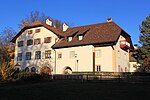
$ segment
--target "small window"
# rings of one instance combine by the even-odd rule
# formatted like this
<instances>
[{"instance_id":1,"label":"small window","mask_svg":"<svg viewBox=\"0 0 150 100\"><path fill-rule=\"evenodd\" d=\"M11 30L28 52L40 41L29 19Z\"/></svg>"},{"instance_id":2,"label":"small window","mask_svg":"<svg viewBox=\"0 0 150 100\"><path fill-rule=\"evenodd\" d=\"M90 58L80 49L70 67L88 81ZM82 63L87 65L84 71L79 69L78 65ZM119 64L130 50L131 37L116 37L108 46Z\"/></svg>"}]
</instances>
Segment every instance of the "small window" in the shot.
<instances>
[{"instance_id":1,"label":"small window","mask_svg":"<svg viewBox=\"0 0 150 100\"><path fill-rule=\"evenodd\" d=\"M120 57L120 51L118 49L118 55L117 53L119 59Z\"/></svg>"},{"instance_id":2,"label":"small window","mask_svg":"<svg viewBox=\"0 0 150 100\"><path fill-rule=\"evenodd\" d=\"M34 44L36 45L41 43L41 39L39 38L35 39L34 40Z\"/></svg>"},{"instance_id":3,"label":"small window","mask_svg":"<svg viewBox=\"0 0 150 100\"><path fill-rule=\"evenodd\" d=\"M126 61L127 56L125 52L124 54L124 58Z\"/></svg>"},{"instance_id":4,"label":"small window","mask_svg":"<svg viewBox=\"0 0 150 100\"><path fill-rule=\"evenodd\" d=\"M37 29L36 28L35 33L38 33L42 30L38 29Z\"/></svg>"},{"instance_id":5,"label":"small window","mask_svg":"<svg viewBox=\"0 0 150 100\"><path fill-rule=\"evenodd\" d=\"M22 61L22 53L18 53L17 60L18 61Z\"/></svg>"},{"instance_id":6,"label":"small window","mask_svg":"<svg viewBox=\"0 0 150 100\"><path fill-rule=\"evenodd\" d=\"M118 67L118 72L121 72L121 68L119 64Z\"/></svg>"},{"instance_id":7,"label":"small window","mask_svg":"<svg viewBox=\"0 0 150 100\"><path fill-rule=\"evenodd\" d=\"M125 68L125 72L127 72L128 71L126 66Z\"/></svg>"},{"instance_id":8,"label":"small window","mask_svg":"<svg viewBox=\"0 0 150 100\"><path fill-rule=\"evenodd\" d=\"M83 38L82 34L81 36L80 34L78 37L79 40L82 40Z\"/></svg>"},{"instance_id":9,"label":"small window","mask_svg":"<svg viewBox=\"0 0 150 100\"><path fill-rule=\"evenodd\" d=\"M29 30L28 33L28 34L32 34L33 32L33 30Z\"/></svg>"},{"instance_id":10,"label":"small window","mask_svg":"<svg viewBox=\"0 0 150 100\"><path fill-rule=\"evenodd\" d=\"M99 65L96 66L96 71L99 72L101 71L101 66Z\"/></svg>"},{"instance_id":11,"label":"small window","mask_svg":"<svg viewBox=\"0 0 150 100\"><path fill-rule=\"evenodd\" d=\"M32 67L31 70L31 72L36 72L36 68L34 67Z\"/></svg>"},{"instance_id":12,"label":"small window","mask_svg":"<svg viewBox=\"0 0 150 100\"><path fill-rule=\"evenodd\" d=\"M26 60L31 60L31 52L26 52Z\"/></svg>"},{"instance_id":13,"label":"small window","mask_svg":"<svg viewBox=\"0 0 150 100\"><path fill-rule=\"evenodd\" d=\"M69 42L72 41L72 37L68 37L68 40Z\"/></svg>"},{"instance_id":14,"label":"small window","mask_svg":"<svg viewBox=\"0 0 150 100\"><path fill-rule=\"evenodd\" d=\"M29 40L27 40L27 46L32 45L33 45L33 40L31 39Z\"/></svg>"},{"instance_id":15,"label":"small window","mask_svg":"<svg viewBox=\"0 0 150 100\"><path fill-rule=\"evenodd\" d=\"M101 57L101 50L95 50L95 57Z\"/></svg>"},{"instance_id":16,"label":"small window","mask_svg":"<svg viewBox=\"0 0 150 100\"><path fill-rule=\"evenodd\" d=\"M58 59L61 59L62 57L62 53L58 53Z\"/></svg>"},{"instance_id":17,"label":"small window","mask_svg":"<svg viewBox=\"0 0 150 100\"><path fill-rule=\"evenodd\" d=\"M75 58L75 51L70 51L70 58L73 59Z\"/></svg>"},{"instance_id":18,"label":"small window","mask_svg":"<svg viewBox=\"0 0 150 100\"><path fill-rule=\"evenodd\" d=\"M18 47L22 47L23 45L23 41L18 41Z\"/></svg>"},{"instance_id":19,"label":"small window","mask_svg":"<svg viewBox=\"0 0 150 100\"><path fill-rule=\"evenodd\" d=\"M51 50L46 50L45 53L45 59L47 59L51 58Z\"/></svg>"},{"instance_id":20,"label":"small window","mask_svg":"<svg viewBox=\"0 0 150 100\"><path fill-rule=\"evenodd\" d=\"M50 43L51 41L51 37L48 37L44 38L44 43Z\"/></svg>"},{"instance_id":21,"label":"small window","mask_svg":"<svg viewBox=\"0 0 150 100\"><path fill-rule=\"evenodd\" d=\"M41 51L36 51L35 54L35 59L41 59Z\"/></svg>"}]
</instances>

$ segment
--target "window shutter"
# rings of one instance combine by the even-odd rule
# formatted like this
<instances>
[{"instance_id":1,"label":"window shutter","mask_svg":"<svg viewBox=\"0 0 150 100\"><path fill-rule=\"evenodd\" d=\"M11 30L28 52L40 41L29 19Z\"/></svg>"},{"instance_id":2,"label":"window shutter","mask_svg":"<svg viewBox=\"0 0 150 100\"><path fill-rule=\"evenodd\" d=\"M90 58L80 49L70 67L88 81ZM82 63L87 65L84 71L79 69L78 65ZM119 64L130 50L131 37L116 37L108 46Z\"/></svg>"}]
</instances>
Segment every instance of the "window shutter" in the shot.
<instances>
[{"instance_id":1,"label":"window shutter","mask_svg":"<svg viewBox=\"0 0 150 100\"><path fill-rule=\"evenodd\" d=\"M50 39L50 44L52 40L52 39L53 38L49 37Z\"/></svg>"},{"instance_id":2,"label":"window shutter","mask_svg":"<svg viewBox=\"0 0 150 100\"><path fill-rule=\"evenodd\" d=\"M46 38L44 38L44 43L46 43Z\"/></svg>"},{"instance_id":3,"label":"window shutter","mask_svg":"<svg viewBox=\"0 0 150 100\"><path fill-rule=\"evenodd\" d=\"M34 44L35 46L36 39L34 39Z\"/></svg>"},{"instance_id":4,"label":"window shutter","mask_svg":"<svg viewBox=\"0 0 150 100\"><path fill-rule=\"evenodd\" d=\"M39 44L41 44L41 38L39 38Z\"/></svg>"}]
</instances>

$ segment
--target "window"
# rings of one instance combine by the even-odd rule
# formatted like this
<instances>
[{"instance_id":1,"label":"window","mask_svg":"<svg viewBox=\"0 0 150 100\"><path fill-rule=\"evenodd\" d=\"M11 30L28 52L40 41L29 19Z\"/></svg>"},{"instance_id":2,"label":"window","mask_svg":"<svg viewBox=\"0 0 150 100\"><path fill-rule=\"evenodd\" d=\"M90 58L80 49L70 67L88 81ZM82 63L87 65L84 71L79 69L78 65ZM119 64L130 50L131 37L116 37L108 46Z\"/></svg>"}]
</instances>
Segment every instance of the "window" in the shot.
<instances>
[{"instance_id":1,"label":"window","mask_svg":"<svg viewBox=\"0 0 150 100\"><path fill-rule=\"evenodd\" d=\"M27 40L27 46L32 45L33 45L33 40L31 39L29 40Z\"/></svg>"},{"instance_id":2,"label":"window","mask_svg":"<svg viewBox=\"0 0 150 100\"><path fill-rule=\"evenodd\" d=\"M118 67L118 72L121 72L121 68L119 64Z\"/></svg>"},{"instance_id":3,"label":"window","mask_svg":"<svg viewBox=\"0 0 150 100\"><path fill-rule=\"evenodd\" d=\"M126 66L125 68L125 72L127 72L128 71Z\"/></svg>"},{"instance_id":4,"label":"window","mask_svg":"<svg viewBox=\"0 0 150 100\"><path fill-rule=\"evenodd\" d=\"M82 40L83 38L82 34L81 36L80 34L78 37L79 40Z\"/></svg>"},{"instance_id":5,"label":"window","mask_svg":"<svg viewBox=\"0 0 150 100\"><path fill-rule=\"evenodd\" d=\"M22 53L18 53L17 61L22 61Z\"/></svg>"},{"instance_id":6,"label":"window","mask_svg":"<svg viewBox=\"0 0 150 100\"><path fill-rule=\"evenodd\" d=\"M31 60L31 52L26 52L26 60Z\"/></svg>"},{"instance_id":7,"label":"window","mask_svg":"<svg viewBox=\"0 0 150 100\"><path fill-rule=\"evenodd\" d=\"M41 39L39 38L35 39L34 40L34 44L36 45L41 43Z\"/></svg>"},{"instance_id":8,"label":"window","mask_svg":"<svg viewBox=\"0 0 150 100\"><path fill-rule=\"evenodd\" d=\"M35 54L35 59L41 59L41 51L36 51Z\"/></svg>"},{"instance_id":9,"label":"window","mask_svg":"<svg viewBox=\"0 0 150 100\"><path fill-rule=\"evenodd\" d=\"M25 69L25 72L29 72L29 68L27 66Z\"/></svg>"},{"instance_id":10,"label":"window","mask_svg":"<svg viewBox=\"0 0 150 100\"><path fill-rule=\"evenodd\" d=\"M101 71L101 66L99 65L96 66L96 71L99 72Z\"/></svg>"},{"instance_id":11,"label":"window","mask_svg":"<svg viewBox=\"0 0 150 100\"><path fill-rule=\"evenodd\" d=\"M45 59L51 58L51 50L46 50L45 53Z\"/></svg>"},{"instance_id":12,"label":"window","mask_svg":"<svg viewBox=\"0 0 150 100\"><path fill-rule=\"evenodd\" d=\"M70 58L73 59L75 58L75 51L70 51Z\"/></svg>"},{"instance_id":13,"label":"window","mask_svg":"<svg viewBox=\"0 0 150 100\"><path fill-rule=\"evenodd\" d=\"M127 57L126 54L127 53L124 53L124 57L125 61Z\"/></svg>"},{"instance_id":14,"label":"window","mask_svg":"<svg viewBox=\"0 0 150 100\"><path fill-rule=\"evenodd\" d=\"M68 40L69 42L72 41L72 37L68 37Z\"/></svg>"},{"instance_id":15,"label":"window","mask_svg":"<svg viewBox=\"0 0 150 100\"><path fill-rule=\"evenodd\" d=\"M32 34L33 32L33 30L29 30L28 33L28 34Z\"/></svg>"},{"instance_id":16,"label":"window","mask_svg":"<svg viewBox=\"0 0 150 100\"><path fill-rule=\"evenodd\" d=\"M40 31L40 29L36 29L35 32L35 33L39 33Z\"/></svg>"},{"instance_id":17,"label":"window","mask_svg":"<svg viewBox=\"0 0 150 100\"><path fill-rule=\"evenodd\" d=\"M62 57L62 53L58 53L58 59L61 59Z\"/></svg>"},{"instance_id":18,"label":"window","mask_svg":"<svg viewBox=\"0 0 150 100\"><path fill-rule=\"evenodd\" d=\"M48 37L44 38L44 43L50 43L51 41L51 37Z\"/></svg>"},{"instance_id":19,"label":"window","mask_svg":"<svg viewBox=\"0 0 150 100\"><path fill-rule=\"evenodd\" d=\"M34 67L32 67L31 70L31 72L36 72L36 68Z\"/></svg>"},{"instance_id":20,"label":"window","mask_svg":"<svg viewBox=\"0 0 150 100\"><path fill-rule=\"evenodd\" d=\"M101 57L101 50L95 50L95 57Z\"/></svg>"},{"instance_id":21,"label":"window","mask_svg":"<svg viewBox=\"0 0 150 100\"><path fill-rule=\"evenodd\" d=\"M18 41L18 47L22 47L23 45L23 41Z\"/></svg>"},{"instance_id":22,"label":"window","mask_svg":"<svg viewBox=\"0 0 150 100\"><path fill-rule=\"evenodd\" d=\"M118 55L117 53L119 59L120 57L120 51L118 49Z\"/></svg>"}]
</instances>

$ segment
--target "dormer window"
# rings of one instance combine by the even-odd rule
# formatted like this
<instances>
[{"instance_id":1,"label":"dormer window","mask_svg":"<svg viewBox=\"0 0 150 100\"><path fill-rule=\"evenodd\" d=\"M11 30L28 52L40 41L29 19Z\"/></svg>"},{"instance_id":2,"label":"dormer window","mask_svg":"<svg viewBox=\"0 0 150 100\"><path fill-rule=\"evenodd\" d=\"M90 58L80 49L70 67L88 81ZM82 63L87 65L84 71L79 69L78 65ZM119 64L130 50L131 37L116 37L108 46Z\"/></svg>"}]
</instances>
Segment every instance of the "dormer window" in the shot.
<instances>
[{"instance_id":1,"label":"dormer window","mask_svg":"<svg viewBox=\"0 0 150 100\"><path fill-rule=\"evenodd\" d=\"M80 40L84 39L83 38L83 35L79 35L78 38Z\"/></svg>"},{"instance_id":2,"label":"dormer window","mask_svg":"<svg viewBox=\"0 0 150 100\"><path fill-rule=\"evenodd\" d=\"M72 41L72 37L68 37L68 40L69 42Z\"/></svg>"}]
</instances>

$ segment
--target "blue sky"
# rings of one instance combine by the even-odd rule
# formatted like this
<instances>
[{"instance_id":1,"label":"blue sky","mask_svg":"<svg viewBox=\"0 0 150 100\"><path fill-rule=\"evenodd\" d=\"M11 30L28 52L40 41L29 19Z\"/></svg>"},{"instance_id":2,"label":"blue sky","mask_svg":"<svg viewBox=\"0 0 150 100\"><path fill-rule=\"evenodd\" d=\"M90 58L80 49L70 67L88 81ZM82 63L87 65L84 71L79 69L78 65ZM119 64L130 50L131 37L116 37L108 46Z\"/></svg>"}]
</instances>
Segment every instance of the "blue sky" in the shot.
<instances>
[{"instance_id":1,"label":"blue sky","mask_svg":"<svg viewBox=\"0 0 150 100\"><path fill-rule=\"evenodd\" d=\"M140 31L139 30L139 26L144 19L150 14L150 0L0 0L0 33L6 27L12 27L15 31L19 31L17 24L19 24L21 19L23 19L27 16L28 16L31 11L33 11L37 10L37 11L45 13L45 15L50 16L55 19L58 19L64 22L68 22L72 24L74 26L78 26L97 23L106 22L107 18L112 18L115 23L116 23L131 35L133 43L136 44L138 43Z\"/></svg>"}]
</instances>

